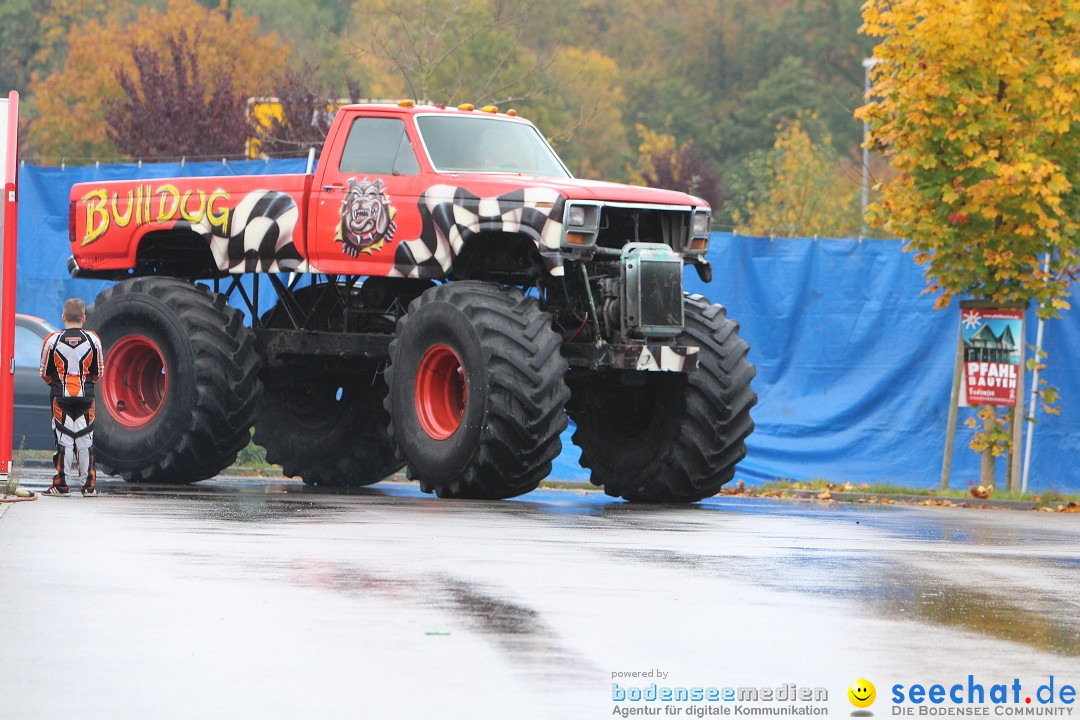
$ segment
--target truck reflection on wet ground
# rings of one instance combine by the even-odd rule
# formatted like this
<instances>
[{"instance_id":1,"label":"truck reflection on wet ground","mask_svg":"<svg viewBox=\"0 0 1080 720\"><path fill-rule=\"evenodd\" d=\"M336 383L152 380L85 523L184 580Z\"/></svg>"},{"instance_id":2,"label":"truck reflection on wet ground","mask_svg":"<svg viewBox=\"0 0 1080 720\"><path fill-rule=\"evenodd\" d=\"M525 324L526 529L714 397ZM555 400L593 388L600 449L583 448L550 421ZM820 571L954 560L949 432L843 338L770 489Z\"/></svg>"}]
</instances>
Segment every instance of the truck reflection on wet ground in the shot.
<instances>
[{"instance_id":1,"label":"truck reflection on wet ground","mask_svg":"<svg viewBox=\"0 0 1080 720\"><path fill-rule=\"evenodd\" d=\"M216 481L181 487L108 483L107 493L186 500L183 504L140 503L121 512L152 516L160 514L210 521L207 532L229 534L233 524L343 524L386 521L371 515L372 510L454 516L471 515L483 523L529 523L594 533L602 529L646 532L652 545L667 533L715 533L722 536L696 554L655 547L605 546L611 535L595 536L598 551L620 562L681 569L689 575L753 584L756 588L805 596L820 596L858 604L875 615L952 628L1026 645L1051 654L1080 655L1080 612L1075 601L1028 586L1024 580L1032 572L1074 583L1080 558L1052 552L1055 547L1075 553L1075 535L1057 533L1051 524L1030 522L1032 515L958 510L814 505L718 497L690 506L635 506L595 492L540 490L509 502L448 501L421 494L413 483L390 483L350 490L314 487L294 481L254 479L242 482ZM521 644L542 643L555 652L557 643L536 611L451 577L390 578L354 567L319 572L320 581L333 589L382 594L390 590L468 618L471 630L488 634L524 658L536 655ZM768 528L756 547L726 547L723 543L754 517L786 521ZM992 570L996 581L974 586L968 577L962 582L951 579L948 567L964 568L977 575L980 567ZM866 547L837 549L834 538L854 532L867 538ZM814 540L789 530L792 519L816 524ZM889 552L882 552L880 533L895 540ZM1029 548L1033 553L1010 553L1010 549Z\"/></svg>"},{"instance_id":2,"label":"truck reflection on wet ground","mask_svg":"<svg viewBox=\"0 0 1080 720\"><path fill-rule=\"evenodd\" d=\"M544 668L555 668L561 676L567 669L596 671L588 660L564 645L558 635L534 608L491 591L480 585L444 573L422 574L407 571L391 574L366 568L362 565L314 560L293 566L290 575L293 581L305 587L359 597L378 597L403 610L422 607L446 611L446 625L427 633L433 636L450 636L462 632L487 638L502 652L507 660L531 672L544 674Z\"/></svg>"}]
</instances>

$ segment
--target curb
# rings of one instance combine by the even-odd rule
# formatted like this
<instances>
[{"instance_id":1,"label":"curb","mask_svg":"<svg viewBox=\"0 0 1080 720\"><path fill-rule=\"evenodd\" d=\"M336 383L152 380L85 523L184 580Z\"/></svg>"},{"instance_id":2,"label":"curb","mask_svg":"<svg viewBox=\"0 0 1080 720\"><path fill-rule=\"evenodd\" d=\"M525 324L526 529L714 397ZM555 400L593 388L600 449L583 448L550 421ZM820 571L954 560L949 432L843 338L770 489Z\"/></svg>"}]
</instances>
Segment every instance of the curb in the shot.
<instances>
[{"instance_id":1,"label":"curb","mask_svg":"<svg viewBox=\"0 0 1080 720\"><path fill-rule=\"evenodd\" d=\"M986 509L1034 510L1039 506L1033 501L1019 500L960 498L941 497L933 495L891 494L839 491L831 491L826 498L819 497L825 490L797 490L791 489L778 496L758 494L720 492L716 497L736 497L832 501L858 503L888 504ZM235 477L284 477L279 467L260 468L241 466L231 466L222 470L220 475ZM587 481L577 482L544 479L540 484L541 488L602 492L603 488L593 485ZM36 459L25 459L20 464L24 469L52 470L53 466L48 460Z\"/></svg>"},{"instance_id":2,"label":"curb","mask_svg":"<svg viewBox=\"0 0 1080 720\"><path fill-rule=\"evenodd\" d=\"M263 476L276 477L281 476L281 469L276 467L260 468L237 466L231 466L222 470L221 474L249 476ZM20 461L19 464L22 468L29 470L53 470L54 467L50 461L46 460L33 458Z\"/></svg>"},{"instance_id":3,"label":"curb","mask_svg":"<svg viewBox=\"0 0 1080 720\"><path fill-rule=\"evenodd\" d=\"M6 496L0 497L0 503L11 503L31 501L37 500L39 493L32 491L25 491L30 493L24 496Z\"/></svg>"}]
</instances>

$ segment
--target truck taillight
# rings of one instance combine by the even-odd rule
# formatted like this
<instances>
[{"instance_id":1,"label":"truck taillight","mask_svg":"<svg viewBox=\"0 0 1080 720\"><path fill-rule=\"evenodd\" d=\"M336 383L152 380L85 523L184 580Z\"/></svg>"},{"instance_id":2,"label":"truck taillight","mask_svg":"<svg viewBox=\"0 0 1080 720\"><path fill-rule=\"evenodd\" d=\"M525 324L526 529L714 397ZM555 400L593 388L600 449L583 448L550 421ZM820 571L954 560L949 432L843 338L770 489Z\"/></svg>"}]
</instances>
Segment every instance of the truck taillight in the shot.
<instances>
[{"instance_id":1,"label":"truck taillight","mask_svg":"<svg viewBox=\"0 0 1080 720\"><path fill-rule=\"evenodd\" d=\"M77 203L73 199L69 204L69 242L73 244L76 238L76 209Z\"/></svg>"}]
</instances>

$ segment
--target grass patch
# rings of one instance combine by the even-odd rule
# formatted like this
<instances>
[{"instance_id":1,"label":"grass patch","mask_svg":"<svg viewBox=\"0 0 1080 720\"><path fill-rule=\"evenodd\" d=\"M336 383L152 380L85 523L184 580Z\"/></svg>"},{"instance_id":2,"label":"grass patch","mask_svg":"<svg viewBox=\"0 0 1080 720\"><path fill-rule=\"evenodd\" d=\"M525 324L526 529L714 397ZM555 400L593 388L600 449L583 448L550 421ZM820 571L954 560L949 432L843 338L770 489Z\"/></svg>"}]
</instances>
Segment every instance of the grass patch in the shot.
<instances>
[{"instance_id":1,"label":"grass patch","mask_svg":"<svg viewBox=\"0 0 1080 720\"><path fill-rule=\"evenodd\" d=\"M587 482L581 483L546 479L541 481L540 488L551 489L578 490L581 491L601 491L602 488Z\"/></svg>"},{"instance_id":2,"label":"grass patch","mask_svg":"<svg viewBox=\"0 0 1080 720\"><path fill-rule=\"evenodd\" d=\"M265 449L249 440L248 444L238 453L233 465L240 467L248 467L256 469L268 469L278 467L267 462ZM22 460L28 460L45 461L51 463L53 459L53 451L43 450L20 451Z\"/></svg>"},{"instance_id":3,"label":"grass patch","mask_svg":"<svg viewBox=\"0 0 1080 720\"><path fill-rule=\"evenodd\" d=\"M833 483L820 477L806 482L799 482L788 479L779 479L751 487L760 493L801 490L841 492L851 492L878 495L902 495L932 498L945 498L953 500L974 500L968 488L951 488L947 490L911 487L886 483L855 484L849 483ZM1059 503L1080 502L1080 493L1062 493L1054 489L1024 492L995 488L988 499L995 500L1017 500L1034 502L1039 505L1050 505Z\"/></svg>"},{"instance_id":4,"label":"grass patch","mask_svg":"<svg viewBox=\"0 0 1080 720\"><path fill-rule=\"evenodd\" d=\"M22 468L25 452L25 436L21 436L18 448L14 450L13 455L9 464L9 471L6 479L0 489L4 498L18 495L19 483L19 475Z\"/></svg>"},{"instance_id":5,"label":"grass patch","mask_svg":"<svg viewBox=\"0 0 1080 720\"><path fill-rule=\"evenodd\" d=\"M21 452L21 460L40 460L52 463L54 454L54 451L46 450L26 450Z\"/></svg>"},{"instance_id":6,"label":"grass patch","mask_svg":"<svg viewBox=\"0 0 1080 720\"><path fill-rule=\"evenodd\" d=\"M249 443L238 453L233 465L234 466L258 469L265 469L273 467L277 467L267 462L265 448L259 445L255 444L253 440L249 440ZM252 427L249 433L253 436L254 431Z\"/></svg>"}]
</instances>

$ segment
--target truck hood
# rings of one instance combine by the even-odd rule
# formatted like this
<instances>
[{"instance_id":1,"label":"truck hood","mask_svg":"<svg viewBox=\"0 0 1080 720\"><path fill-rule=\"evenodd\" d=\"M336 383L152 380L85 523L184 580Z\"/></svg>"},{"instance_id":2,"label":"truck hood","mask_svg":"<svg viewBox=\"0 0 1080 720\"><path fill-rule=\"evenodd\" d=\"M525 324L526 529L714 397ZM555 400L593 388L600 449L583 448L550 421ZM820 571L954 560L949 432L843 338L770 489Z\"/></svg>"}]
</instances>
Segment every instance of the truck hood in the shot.
<instances>
[{"instance_id":1,"label":"truck hood","mask_svg":"<svg viewBox=\"0 0 1080 720\"><path fill-rule=\"evenodd\" d=\"M508 191L527 186L558 191L569 199L631 203L695 206L708 205L703 199L682 192L601 181L573 178L567 179L543 177L516 173L443 173L444 177L453 178L453 182L469 180L491 185L504 185Z\"/></svg>"}]
</instances>

